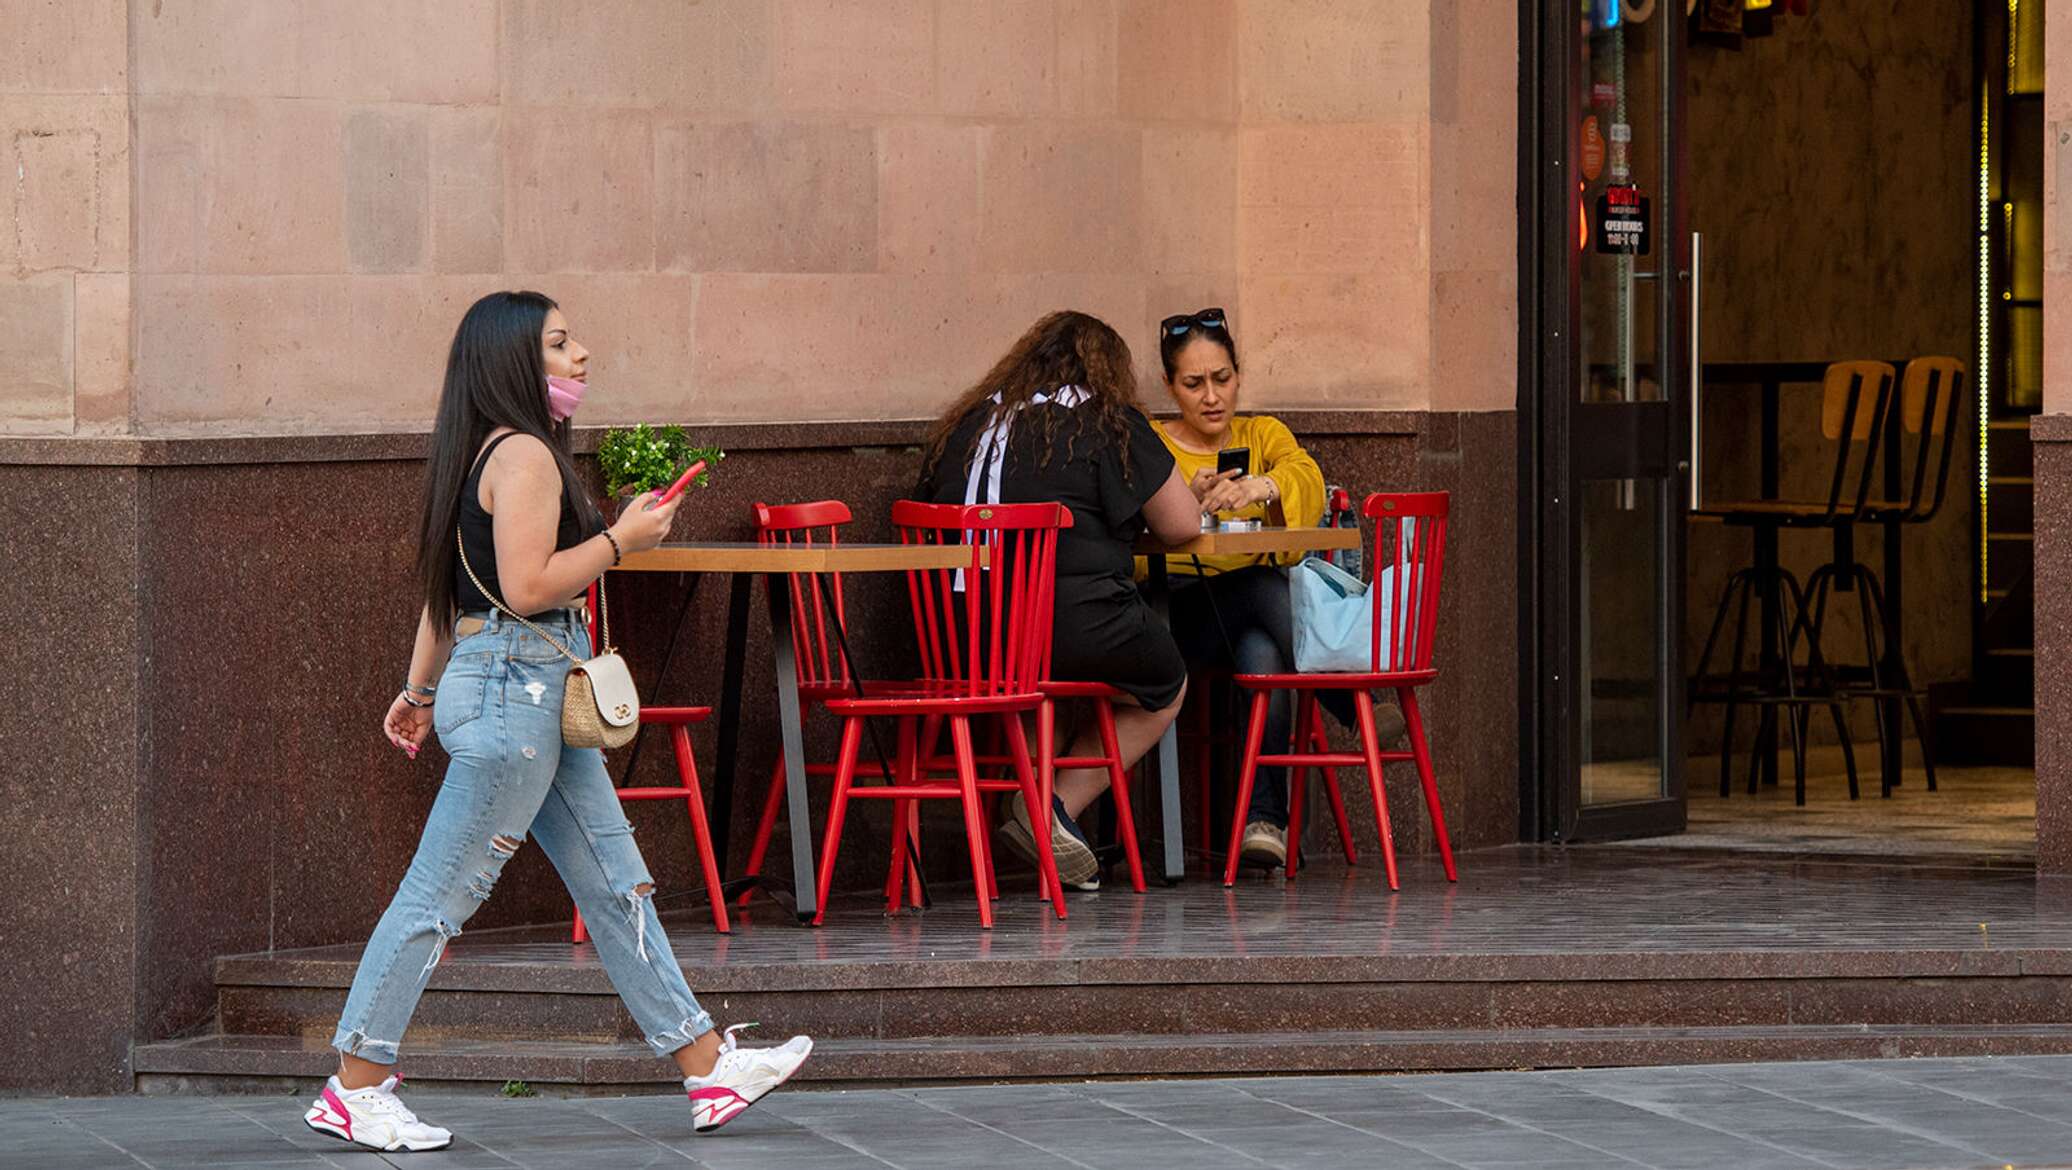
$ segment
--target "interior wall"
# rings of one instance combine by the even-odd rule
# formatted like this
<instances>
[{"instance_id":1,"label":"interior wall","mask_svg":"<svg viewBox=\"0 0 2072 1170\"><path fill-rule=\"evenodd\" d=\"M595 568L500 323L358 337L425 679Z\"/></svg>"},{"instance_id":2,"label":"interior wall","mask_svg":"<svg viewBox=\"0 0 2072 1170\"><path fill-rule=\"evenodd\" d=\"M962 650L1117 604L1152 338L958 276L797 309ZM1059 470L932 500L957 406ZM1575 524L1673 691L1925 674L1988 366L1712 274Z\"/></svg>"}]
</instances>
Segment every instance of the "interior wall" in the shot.
<instances>
[{"instance_id":1,"label":"interior wall","mask_svg":"<svg viewBox=\"0 0 2072 1170\"><path fill-rule=\"evenodd\" d=\"M1708 361L1813 361L1947 354L1974 362L1976 179L1971 0L1925 0L1898 6L1863 0L1822 0L1808 17L1779 15L1773 37L1747 40L1739 51L1695 45L1688 54L1688 188L1692 226L1705 234L1703 357ZM1934 523L1904 531L1905 648L1917 685L1969 676L1973 531L1964 470L1974 465L1969 432L1959 434L1950 499ZM1705 400L1706 493L1714 501L1753 497L1759 484L1757 389L1712 384ZM1747 531L1695 524L1689 529L1687 665L1695 665L1726 577L1751 561ZM1818 430L1819 387L1803 386L1783 390L1782 494L1824 500L1834 458ZM1831 616L1827 648L1838 661L1861 661L1861 634L1850 596ZM1832 554L1826 534L1785 534L1784 562L1803 580ZM1700 708L1692 725L1691 746L1702 753L1718 747L1718 708ZM1857 559L1881 567L1880 535L1858 533ZM1861 732L1869 731L1869 704L1857 704Z\"/></svg>"}]
</instances>

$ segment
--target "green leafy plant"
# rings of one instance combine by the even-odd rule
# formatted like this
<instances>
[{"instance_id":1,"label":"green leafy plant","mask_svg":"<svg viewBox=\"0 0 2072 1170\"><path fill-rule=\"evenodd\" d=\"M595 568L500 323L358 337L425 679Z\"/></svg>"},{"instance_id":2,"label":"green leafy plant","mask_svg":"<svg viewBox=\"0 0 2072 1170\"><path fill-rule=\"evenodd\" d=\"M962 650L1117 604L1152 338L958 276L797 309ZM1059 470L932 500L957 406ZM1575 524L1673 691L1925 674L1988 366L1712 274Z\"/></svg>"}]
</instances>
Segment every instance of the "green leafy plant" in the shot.
<instances>
[{"instance_id":1,"label":"green leafy plant","mask_svg":"<svg viewBox=\"0 0 2072 1170\"><path fill-rule=\"evenodd\" d=\"M708 487L711 468L726 456L719 447L694 445L683 428L677 425L653 427L643 423L630 428L612 428L601 437L596 454L604 474L607 493L612 496L662 490L670 486L690 463L702 459L709 467L693 479L695 487Z\"/></svg>"},{"instance_id":2,"label":"green leafy plant","mask_svg":"<svg viewBox=\"0 0 2072 1170\"><path fill-rule=\"evenodd\" d=\"M507 1080L500 1091L501 1095L507 1098L530 1098L539 1096L537 1090L526 1082L521 1080Z\"/></svg>"}]
</instances>

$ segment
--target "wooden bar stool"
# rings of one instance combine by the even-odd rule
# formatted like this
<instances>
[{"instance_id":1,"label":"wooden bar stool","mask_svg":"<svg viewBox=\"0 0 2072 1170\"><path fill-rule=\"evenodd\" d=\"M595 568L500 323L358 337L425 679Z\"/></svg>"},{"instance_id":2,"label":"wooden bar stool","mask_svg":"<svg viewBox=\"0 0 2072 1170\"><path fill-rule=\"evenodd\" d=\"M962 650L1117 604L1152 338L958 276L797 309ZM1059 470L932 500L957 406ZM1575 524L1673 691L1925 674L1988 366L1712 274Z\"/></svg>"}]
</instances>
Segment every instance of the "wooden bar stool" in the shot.
<instances>
[{"instance_id":1,"label":"wooden bar stool","mask_svg":"<svg viewBox=\"0 0 2072 1170\"><path fill-rule=\"evenodd\" d=\"M1836 524L1833 560L1810 576L1806 587L1812 607L1811 636L1817 646L1822 636L1831 593L1856 593L1862 629L1864 659L1861 664L1829 664L1852 698L1872 698L1878 723L1883 776L1896 775L1900 761L1890 756L1894 733L1887 725L1886 700L1903 700L1921 747L1927 789L1936 790L1933 753L1918 697L1902 648L1882 636L1892 625L1883 586L1876 572L1855 558L1853 523ZM1900 426L1914 447L1910 475L1901 488L1905 499L1874 500L1865 510L1865 522L1886 525L1887 540L1900 539L1901 526L1927 523L1937 514L1945 498L1959 412L1967 400L1965 363L1953 357L1922 357L1906 363L1898 406ZM1897 464L1887 467L1887 486L1894 482ZM1931 466L1935 469L1932 488L1928 479ZM1889 796L1889 782L1881 787Z\"/></svg>"},{"instance_id":2,"label":"wooden bar stool","mask_svg":"<svg viewBox=\"0 0 2072 1170\"><path fill-rule=\"evenodd\" d=\"M1689 703L1723 703L1726 709L1722 736L1720 791L1723 798L1731 791L1734 719L1739 705L1759 706L1763 725L1756 749L1771 741L1778 708L1785 709L1793 744L1796 804L1805 804L1805 757L1808 715L1815 704L1829 708L1842 744L1851 798L1859 796L1854 754L1843 705L1849 696L1837 683L1812 632L1805 588L1773 558L1780 530L1841 530L1867 516L1878 450L1888 418L1895 373L1890 363L1848 360L1829 365L1822 384L1821 433L1835 451L1826 499L1741 500L1712 505L1696 514L1755 531L1756 563L1731 575L1722 593L1689 693ZM1776 666L1751 672L1743 669L1749 605L1761 598L1764 612L1776 616L1758 635ZM1710 674L1711 662L1730 611L1735 614L1731 657L1724 675ZM1799 634L1807 633L1807 664L1802 672L1795 662ZM1752 766L1748 792L1758 791L1760 768Z\"/></svg>"}]
</instances>

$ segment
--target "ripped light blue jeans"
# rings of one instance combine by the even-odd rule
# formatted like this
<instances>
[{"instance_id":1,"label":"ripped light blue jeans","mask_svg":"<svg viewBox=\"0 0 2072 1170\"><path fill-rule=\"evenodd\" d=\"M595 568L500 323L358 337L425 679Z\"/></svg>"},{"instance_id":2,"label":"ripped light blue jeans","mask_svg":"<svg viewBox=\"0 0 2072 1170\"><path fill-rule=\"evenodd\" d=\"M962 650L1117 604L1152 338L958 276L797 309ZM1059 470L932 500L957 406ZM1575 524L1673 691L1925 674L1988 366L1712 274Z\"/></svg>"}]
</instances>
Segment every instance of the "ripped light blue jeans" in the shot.
<instances>
[{"instance_id":1,"label":"ripped light blue jeans","mask_svg":"<svg viewBox=\"0 0 2072 1170\"><path fill-rule=\"evenodd\" d=\"M651 881L598 749L568 749L561 744L560 719L569 662L541 637L501 614L491 614L484 629L458 642L437 689L433 726L451 761L412 862L365 949L332 1044L341 1051L378 1064L395 1064L402 1036L446 945L490 894L502 868L529 835L551 859L581 912L607 974L654 1052L665 1057L715 1027L688 987L653 907ZM558 612L535 622L581 658L590 654L586 628Z\"/></svg>"}]
</instances>

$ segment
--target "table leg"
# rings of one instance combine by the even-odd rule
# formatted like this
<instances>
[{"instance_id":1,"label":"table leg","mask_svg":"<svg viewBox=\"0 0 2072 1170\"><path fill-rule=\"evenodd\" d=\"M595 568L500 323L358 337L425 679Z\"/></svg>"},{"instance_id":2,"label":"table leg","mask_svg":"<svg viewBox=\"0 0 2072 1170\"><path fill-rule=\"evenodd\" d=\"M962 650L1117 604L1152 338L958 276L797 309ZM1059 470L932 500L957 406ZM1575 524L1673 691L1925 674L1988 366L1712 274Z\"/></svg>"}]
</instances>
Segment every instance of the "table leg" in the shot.
<instances>
[{"instance_id":1,"label":"table leg","mask_svg":"<svg viewBox=\"0 0 2072 1170\"><path fill-rule=\"evenodd\" d=\"M752 575L736 573L730 583L725 656L718 718L715 778L717 782L712 798L713 844L717 864L721 874L725 873L730 835L733 795L740 780L738 773L738 746Z\"/></svg>"},{"instance_id":2,"label":"table leg","mask_svg":"<svg viewBox=\"0 0 2072 1170\"><path fill-rule=\"evenodd\" d=\"M803 744L803 724L793 632L793 617L789 585L782 577L774 575L767 580L765 590L770 616L785 772L796 911L802 921L811 921L817 910L817 872L814 859L812 823L809 812L808 782Z\"/></svg>"},{"instance_id":3,"label":"table leg","mask_svg":"<svg viewBox=\"0 0 2072 1170\"><path fill-rule=\"evenodd\" d=\"M1901 524L1889 520L1883 526L1883 639L1880 675L1888 686L1912 684L1909 674L1899 668L1903 657L1899 642L1903 588L1901 576ZM1900 501L1902 480L1900 461L1902 453L1898 382L1889 395L1884 430L1883 487L1886 500ZM1902 698L1896 694L1881 700L1885 741L1881 746L1888 789L1900 786L1904 767L1899 748L1902 741ZM1925 431L1920 442L1927 444ZM1924 754L1928 747L1924 739Z\"/></svg>"},{"instance_id":4,"label":"table leg","mask_svg":"<svg viewBox=\"0 0 2072 1170\"><path fill-rule=\"evenodd\" d=\"M1782 618L1779 609L1783 587L1779 562L1779 533L1773 525L1760 525L1755 528L1755 555L1760 606L1759 677L1766 688L1779 680L1780 671L1790 671L1790 661L1780 664L1777 639L1774 635ZM1775 705L1763 704L1758 722L1756 772L1761 785L1774 786L1777 782L1777 723L1773 716Z\"/></svg>"},{"instance_id":5,"label":"table leg","mask_svg":"<svg viewBox=\"0 0 2072 1170\"><path fill-rule=\"evenodd\" d=\"M1900 667L1904 660L1901 645L1903 592L1900 523L1889 522L1883 525L1883 622L1880 675L1888 687L1911 686L1911 675ZM1878 700L1883 707L1883 729L1885 740L1881 745L1886 784L1893 789L1901 785L1904 768L1901 754L1903 737L1903 697L1896 693ZM1888 481L1888 498L1897 498L1897 494ZM1924 739L1921 745L1924 755L1931 747ZM1896 477L1896 469L1888 459L1892 479Z\"/></svg>"},{"instance_id":6,"label":"table leg","mask_svg":"<svg viewBox=\"0 0 2072 1170\"><path fill-rule=\"evenodd\" d=\"M1182 835L1180 801L1180 776L1177 743L1177 719L1163 733L1154 750L1153 770L1160 790L1161 819L1163 842L1163 878L1167 885L1177 884L1185 873L1184 841ZM1169 600L1166 559L1161 554L1147 557L1149 601L1160 622L1170 627Z\"/></svg>"},{"instance_id":7,"label":"table leg","mask_svg":"<svg viewBox=\"0 0 2072 1170\"><path fill-rule=\"evenodd\" d=\"M1769 686L1779 666L1771 631L1778 629L1782 585L1779 562L1779 537L1777 527L1762 524L1756 528L1755 543L1761 606L1760 678ZM1781 488L1780 415L1780 381L1774 377L1763 381L1761 399L1760 487L1763 500L1777 499ZM1765 705L1758 727L1758 769L1762 786L1777 785L1777 725L1771 705ZM1789 661L1784 662L1783 670L1792 669Z\"/></svg>"}]
</instances>

